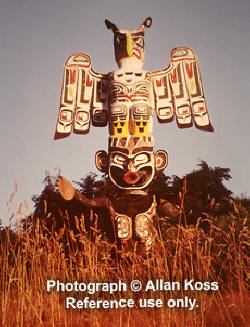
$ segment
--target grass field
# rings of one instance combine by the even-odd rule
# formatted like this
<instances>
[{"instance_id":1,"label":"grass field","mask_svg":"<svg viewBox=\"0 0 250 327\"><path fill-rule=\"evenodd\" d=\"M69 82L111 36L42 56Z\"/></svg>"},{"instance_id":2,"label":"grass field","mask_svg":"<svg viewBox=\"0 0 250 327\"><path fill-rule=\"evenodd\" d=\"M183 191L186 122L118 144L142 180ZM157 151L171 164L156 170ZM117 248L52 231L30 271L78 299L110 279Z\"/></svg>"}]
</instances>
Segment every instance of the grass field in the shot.
<instances>
[{"instance_id":1,"label":"grass field","mask_svg":"<svg viewBox=\"0 0 250 327\"><path fill-rule=\"evenodd\" d=\"M45 224L38 220L31 226L26 226L24 231L20 224L18 231L13 232L8 228L2 233L0 265L0 326L108 326L169 326L173 327L190 326L249 326L249 321L247 315L248 297L246 284L247 272L247 215L236 205L230 216L218 218L207 217L208 230L206 234L200 227L198 219L196 226L173 226L164 221L160 222L160 235L153 245L152 251L146 256L137 255L136 243L128 250L118 251L114 245L108 243L94 228L91 232L92 238L85 230L83 216L76 220L77 233L73 233L67 224L57 232L48 231ZM127 291L110 293L102 290L92 295L85 292L46 292L46 280L59 280L63 282L116 282L120 280L128 285ZM184 290L181 285L180 290L152 291L143 289L138 292L132 292L129 287L131 280L140 280L145 287L148 280L178 281L183 286L184 280L192 280L202 282L218 282L218 290ZM95 299L118 300L122 298L135 300L134 308L104 309L66 309L66 297L72 297L83 300L86 296ZM172 308L167 305L169 299L186 299L196 299L197 306L192 311L187 308ZM139 299L161 299L163 305L158 308L142 308L138 307ZM44 214L44 221L52 218L49 212Z\"/></svg>"}]
</instances>

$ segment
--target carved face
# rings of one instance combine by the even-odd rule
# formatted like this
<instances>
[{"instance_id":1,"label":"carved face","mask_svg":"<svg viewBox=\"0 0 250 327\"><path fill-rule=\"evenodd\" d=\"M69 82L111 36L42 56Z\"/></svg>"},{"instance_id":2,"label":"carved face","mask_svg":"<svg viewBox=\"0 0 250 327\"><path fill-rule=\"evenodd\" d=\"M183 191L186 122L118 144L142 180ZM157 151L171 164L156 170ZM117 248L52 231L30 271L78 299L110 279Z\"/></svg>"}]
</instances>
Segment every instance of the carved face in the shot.
<instances>
[{"instance_id":1,"label":"carved face","mask_svg":"<svg viewBox=\"0 0 250 327\"><path fill-rule=\"evenodd\" d=\"M145 187L151 182L154 175L155 169L154 160L154 156L153 152L150 152L143 148L138 152L130 155L124 152L118 151L111 152L109 156L109 174L110 178L114 184L120 188L127 189L140 189Z\"/></svg>"},{"instance_id":2,"label":"carved face","mask_svg":"<svg viewBox=\"0 0 250 327\"><path fill-rule=\"evenodd\" d=\"M149 16L140 26L138 30L119 30L116 25L106 20L105 22L108 29L112 29L114 36L114 41L116 61L121 69L113 78L111 85L110 92L111 97L109 130L110 134L109 143L109 155L104 151L97 152L96 157L96 166L100 171L108 173L110 179L118 188L126 190L137 190L145 188L149 185L153 178L156 170L164 169L167 164L167 154L163 151L153 152L153 139L152 134L153 114L152 109L148 102L150 82L146 77L143 79L139 68L141 67L144 59L144 36L145 28L151 26L152 21ZM123 72L123 69L128 68L131 70ZM121 80L122 76L125 76L125 80Z\"/></svg>"},{"instance_id":3,"label":"carved face","mask_svg":"<svg viewBox=\"0 0 250 327\"><path fill-rule=\"evenodd\" d=\"M152 20L149 16L140 26L138 30L119 30L117 26L109 21L105 19L105 23L108 29L112 29L114 36L115 57L119 67L122 59L129 58L135 58L143 63L144 61L144 36L145 28L151 27Z\"/></svg>"},{"instance_id":4,"label":"carved face","mask_svg":"<svg viewBox=\"0 0 250 327\"><path fill-rule=\"evenodd\" d=\"M144 144L144 145L136 143L135 141L128 143L128 147L118 146L121 144L114 144L115 140L111 140L110 143L114 143L109 148L109 155L104 151L97 152L96 157L96 165L99 170L104 172L108 172L110 180L119 188L129 190L143 189L149 185L153 178L156 170L161 170L165 168L167 164L167 153L164 151L158 151L154 155L152 146ZM134 143L134 147L130 145Z\"/></svg>"},{"instance_id":5,"label":"carved face","mask_svg":"<svg viewBox=\"0 0 250 327\"><path fill-rule=\"evenodd\" d=\"M123 59L127 57L133 57L143 62L144 60L144 32L140 31L129 31L123 30L125 31L121 31L115 32L114 37L115 57L118 65L122 58Z\"/></svg>"}]
</instances>

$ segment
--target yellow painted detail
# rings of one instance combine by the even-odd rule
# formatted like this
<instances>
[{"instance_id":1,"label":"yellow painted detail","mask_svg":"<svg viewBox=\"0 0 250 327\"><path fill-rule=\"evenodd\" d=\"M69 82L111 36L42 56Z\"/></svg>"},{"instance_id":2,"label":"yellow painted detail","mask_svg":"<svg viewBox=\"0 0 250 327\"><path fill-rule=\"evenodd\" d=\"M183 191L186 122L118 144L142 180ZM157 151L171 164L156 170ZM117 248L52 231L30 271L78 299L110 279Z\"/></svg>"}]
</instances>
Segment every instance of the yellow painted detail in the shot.
<instances>
[{"instance_id":1,"label":"yellow painted detail","mask_svg":"<svg viewBox=\"0 0 250 327\"><path fill-rule=\"evenodd\" d=\"M133 49L133 42L132 37L129 33L127 36L127 53L129 57L131 57L133 53L132 51Z\"/></svg>"},{"instance_id":2,"label":"yellow painted detail","mask_svg":"<svg viewBox=\"0 0 250 327\"><path fill-rule=\"evenodd\" d=\"M195 84L193 80L191 81L190 82L190 90L193 91L194 91L195 87Z\"/></svg>"},{"instance_id":3,"label":"yellow painted detail","mask_svg":"<svg viewBox=\"0 0 250 327\"><path fill-rule=\"evenodd\" d=\"M123 137L128 137L129 135L129 122L127 121L112 121L110 124L111 129L110 132L111 132L110 135L112 137L118 138Z\"/></svg>"},{"instance_id":4,"label":"yellow painted detail","mask_svg":"<svg viewBox=\"0 0 250 327\"><path fill-rule=\"evenodd\" d=\"M149 127L150 121L148 120L137 120L133 121L133 135L136 136L151 136L151 133L149 131Z\"/></svg>"},{"instance_id":5,"label":"yellow painted detail","mask_svg":"<svg viewBox=\"0 0 250 327\"><path fill-rule=\"evenodd\" d=\"M73 91L71 86L70 85L68 91L69 89L69 95L72 99L73 94Z\"/></svg>"}]
</instances>

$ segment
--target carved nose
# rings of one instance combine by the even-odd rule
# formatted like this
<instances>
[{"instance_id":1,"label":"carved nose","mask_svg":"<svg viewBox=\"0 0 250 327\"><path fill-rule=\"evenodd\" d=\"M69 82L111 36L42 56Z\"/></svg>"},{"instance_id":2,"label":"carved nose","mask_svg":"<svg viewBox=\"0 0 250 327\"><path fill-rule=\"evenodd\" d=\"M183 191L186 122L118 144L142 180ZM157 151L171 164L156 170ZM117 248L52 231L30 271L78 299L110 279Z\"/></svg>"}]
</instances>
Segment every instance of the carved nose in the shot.
<instances>
[{"instance_id":1,"label":"carved nose","mask_svg":"<svg viewBox=\"0 0 250 327\"><path fill-rule=\"evenodd\" d=\"M124 174L123 178L125 182L129 184L133 184L137 182L138 181L140 177L139 176L136 172L132 172L131 170L129 171L125 174Z\"/></svg>"},{"instance_id":2,"label":"carved nose","mask_svg":"<svg viewBox=\"0 0 250 327\"><path fill-rule=\"evenodd\" d=\"M129 160L128 164L127 169L132 172L136 172L135 163L134 165L134 160L133 159L129 159Z\"/></svg>"}]
</instances>

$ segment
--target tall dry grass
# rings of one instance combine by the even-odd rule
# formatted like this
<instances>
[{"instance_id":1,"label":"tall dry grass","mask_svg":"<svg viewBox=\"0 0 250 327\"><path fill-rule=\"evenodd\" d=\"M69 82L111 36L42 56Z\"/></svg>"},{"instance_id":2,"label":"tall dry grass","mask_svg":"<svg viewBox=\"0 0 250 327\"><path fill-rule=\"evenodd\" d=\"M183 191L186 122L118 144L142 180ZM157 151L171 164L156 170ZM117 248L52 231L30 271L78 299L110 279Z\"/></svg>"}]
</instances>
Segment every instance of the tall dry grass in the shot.
<instances>
[{"instance_id":1,"label":"tall dry grass","mask_svg":"<svg viewBox=\"0 0 250 327\"><path fill-rule=\"evenodd\" d=\"M77 234L72 232L65 218L65 225L57 232L49 231L42 221L37 220L25 227L20 223L15 235L7 228L1 239L0 276L0 326L105 326L179 326L247 326L247 296L246 281L247 269L246 265L247 259L246 249L247 245L247 215L240 213L239 208L235 206L235 212L219 221L211 217L206 218L209 227L206 233L200 228L200 220L193 226L171 226L164 220L160 221L160 230L159 237L154 243L151 253L146 256L137 255L136 243L128 250L119 251L114 245L110 244L93 228L91 232L95 242L90 240L89 233L85 231L84 216L76 219ZM149 280L162 279L166 281L177 281L181 282L185 279L193 279L197 281L216 281L219 285L219 291L185 291L131 292L111 294L102 292L89 297L104 299L134 298L136 302L139 298L161 298L164 303L162 308L88 309L65 309L65 298L70 295L80 299L90 295L80 293L46 292L46 281L51 279L72 282L76 280L84 282L107 282L121 280L128 283L135 278L145 283ZM166 305L168 298L182 298L186 296L197 299L198 307L191 311L184 308L168 308ZM49 212L43 219L52 219Z\"/></svg>"}]
</instances>

